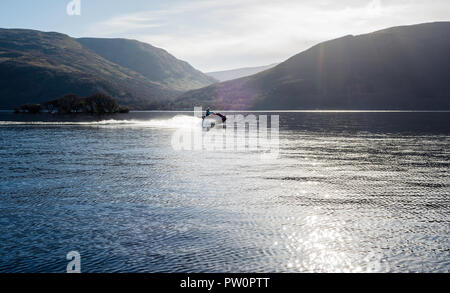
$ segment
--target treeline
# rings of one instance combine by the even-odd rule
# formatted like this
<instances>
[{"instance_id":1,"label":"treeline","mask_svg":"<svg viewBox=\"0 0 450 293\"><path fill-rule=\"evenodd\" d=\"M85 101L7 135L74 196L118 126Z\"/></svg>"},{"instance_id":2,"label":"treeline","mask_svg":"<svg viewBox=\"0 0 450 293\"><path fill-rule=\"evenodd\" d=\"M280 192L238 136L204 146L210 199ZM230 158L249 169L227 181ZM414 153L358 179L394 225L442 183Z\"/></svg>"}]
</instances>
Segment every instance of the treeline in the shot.
<instances>
[{"instance_id":1,"label":"treeline","mask_svg":"<svg viewBox=\"0 0 450 293\"><path fill-rule=\"evenodd\" d=\"M59 99L52 100L42 104L26 104L15 108L13 112L20 113L30 113L35 114L44 111L51 113L67 114L74 113L103 114L123 113L127 113L131 110L127 107L120 106L112 97L104 94L95 94L88 97L83 97L73 94L68 94Z\"/></svg>"}]
</instances>

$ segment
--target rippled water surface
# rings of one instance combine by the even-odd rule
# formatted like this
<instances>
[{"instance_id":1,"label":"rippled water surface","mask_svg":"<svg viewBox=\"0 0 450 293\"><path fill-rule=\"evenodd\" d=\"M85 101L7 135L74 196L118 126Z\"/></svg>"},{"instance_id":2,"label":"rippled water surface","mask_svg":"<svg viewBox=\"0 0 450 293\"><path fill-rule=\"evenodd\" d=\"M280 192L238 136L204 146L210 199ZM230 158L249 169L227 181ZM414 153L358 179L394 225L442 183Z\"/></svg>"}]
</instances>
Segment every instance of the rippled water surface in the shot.
<instances>
[{"instance_id":1,"label":"rippled water surface","mask_svg":"<svg viewBox=\"0 0 450 293\"><path fill-rule=\"evenodd\" d=\"M277 160L262 160L259 152L175 151L171 145L172 135L181 128L188 128L193 118L191 113L138 112L83 122L65 116L63 124L48 116L23 116L0 112L0 256L0 272L65 272L68 251L80 251L83 272L303 272L392 271L448 272L450 267L449 218L450 113L330 112L268 113L280 116L280 152Z\"/></svg>"}]
</instances>

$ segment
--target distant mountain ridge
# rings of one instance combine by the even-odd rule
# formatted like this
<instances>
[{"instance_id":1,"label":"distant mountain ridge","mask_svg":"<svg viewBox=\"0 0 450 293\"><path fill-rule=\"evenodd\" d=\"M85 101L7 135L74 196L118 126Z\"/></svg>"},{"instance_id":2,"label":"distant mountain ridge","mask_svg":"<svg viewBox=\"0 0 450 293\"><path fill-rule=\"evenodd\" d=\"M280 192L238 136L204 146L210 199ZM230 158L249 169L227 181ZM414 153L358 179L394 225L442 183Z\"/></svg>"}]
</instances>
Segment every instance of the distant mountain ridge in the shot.
<instances>
[{"instance_id":1,"label":"distant mountain ridge","mask_svg":"<svg viewBox=\"0 0 450 293\"><path fill-rule=\"evenodd\" d=\"M146 44L131 40L85 39L75 39L60 33L20 29L0 29L0 108L7 109L26 103L38 103L57 98L69 93L87 96L97 92L109 95L116 99L121 104L131 106L136 109L153 109L166 107L171 100L185 90L198 88L213 83L213 79L196 70L185 62L177 59L165 51ZM101 52L107 45L111 49Z\"/></svg>"},{"instance_id":2,"label":"distant mountain ridge","mask_svg":"<svg viewBox=\"0 0 450 293\"><path fill-rule=\"evenodd\" d=\"M268 65L264 66L252 67L239 68L230 70L211 72L205 74L211 77L222 82L248 76L253 75L258 73L272 68L279 64L280 63L275 63Z\"/></svg>"},{"instance_id":3,"label":"distant mountain ridge","mask_svg":"<svg viewBox=\"0 0 450 293\"><path fill-rule=\"evenodd\" d=\"M177 105L181 108L190 108L197 105L219 109L399 109L435 110L450 109L450 22L437 22L416 25L396 27L358 36L347 36L322 43L292 57L273 68L252 76L215 84L202 89L190 91L177 98Z\"/></svg>"},{"instance_id":4,"label":"distant mountain ridge","mask_svg":"<svg viewBox=\"0 0 450 293\"><path fill-rule=\"evenodd\" d=\"M376 109L450 110L450 21L396 27L356 36L347 36L319 44L290 58L281 64L253 75L219 83L163 50L137 41L121 39L75 39L60 33L18 29L0 29L0 108L5 109L28 103L40 103L72 93L84 96L99 93L110 95L121 104L137 109L190 109L194 106L212 107L219 109Z\"/></svg>"}]
</instances>

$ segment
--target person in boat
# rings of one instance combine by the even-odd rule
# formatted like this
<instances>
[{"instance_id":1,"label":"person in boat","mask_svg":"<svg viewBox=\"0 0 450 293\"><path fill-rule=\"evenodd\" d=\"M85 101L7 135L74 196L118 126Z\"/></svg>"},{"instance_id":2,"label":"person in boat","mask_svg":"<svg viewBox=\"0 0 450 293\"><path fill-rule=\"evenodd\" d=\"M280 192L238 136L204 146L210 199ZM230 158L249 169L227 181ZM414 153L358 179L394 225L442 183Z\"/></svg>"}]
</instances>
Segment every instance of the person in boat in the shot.
<instances>
[{"instance_id":1,"label":"person in boat","mask_svg":"<svg viewBox=\"0 0 450 293\"><path fill-rule=\"evenodd\" d=\"M207 109L204 116L202 116L203 121L206 117L207 117L211 115L215 115L220 117L221 118L223 123L226 121L226 116L223 115L219 113L215 113L210 111L210 109Z\"/></svg>"},{"instance_id":2,"label":"person in boat","mask_svg":"<svg viewBox=\"0 0 450 293\"><path fill-rule=\"evenodd\" d=\"M204 119L212 114L216 114L215 113L210 111L210 109L207 109L205 113L206 114L202 116L202 119Z\"/></svg>"}]
</instances>

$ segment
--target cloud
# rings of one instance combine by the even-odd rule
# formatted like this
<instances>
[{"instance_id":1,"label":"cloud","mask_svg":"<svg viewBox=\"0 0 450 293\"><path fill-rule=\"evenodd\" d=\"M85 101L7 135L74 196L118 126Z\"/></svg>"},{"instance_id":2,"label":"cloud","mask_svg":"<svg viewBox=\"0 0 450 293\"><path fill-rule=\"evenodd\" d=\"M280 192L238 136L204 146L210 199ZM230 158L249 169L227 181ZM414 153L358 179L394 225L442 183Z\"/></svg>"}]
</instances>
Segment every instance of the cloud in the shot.
<instances>
[{"instance_id":1,"label":"cloud","mask_svg":"<svg viewBox=\"0 0 450 293\"><path fill-rule=\"evenodd\" d=\"M140 14L129 14L127 15L123 15L117 16L102 22L96 23L89 28L88 33L93 34L99 36L110 36L127 33L134 33L147 30L153 28L161 27L164 25L163 22L157 22L156 20Z\"/></svg>"},{"instance_id":2,"label":"cloud","mask_svg":"<svg viewBox=\"0 0 450 293\"><path fill-rule=\"evenodd\" d=\"M349 34L360 34L392 26L439 20L449 20L450 3L446 0L436 0L432 2L421 0L398 0L392 1L370 0L345 0L341 1L321 0L294 1L242 0L212 1L198 0L175 4L170 4L158 9L117 16L93 25L88 33L93 36L134 38L166 49L179 58L186 60L195 66L205 71L248 66L263 65L281 61L319 42Z\"/></svg>"}]
</instances>

